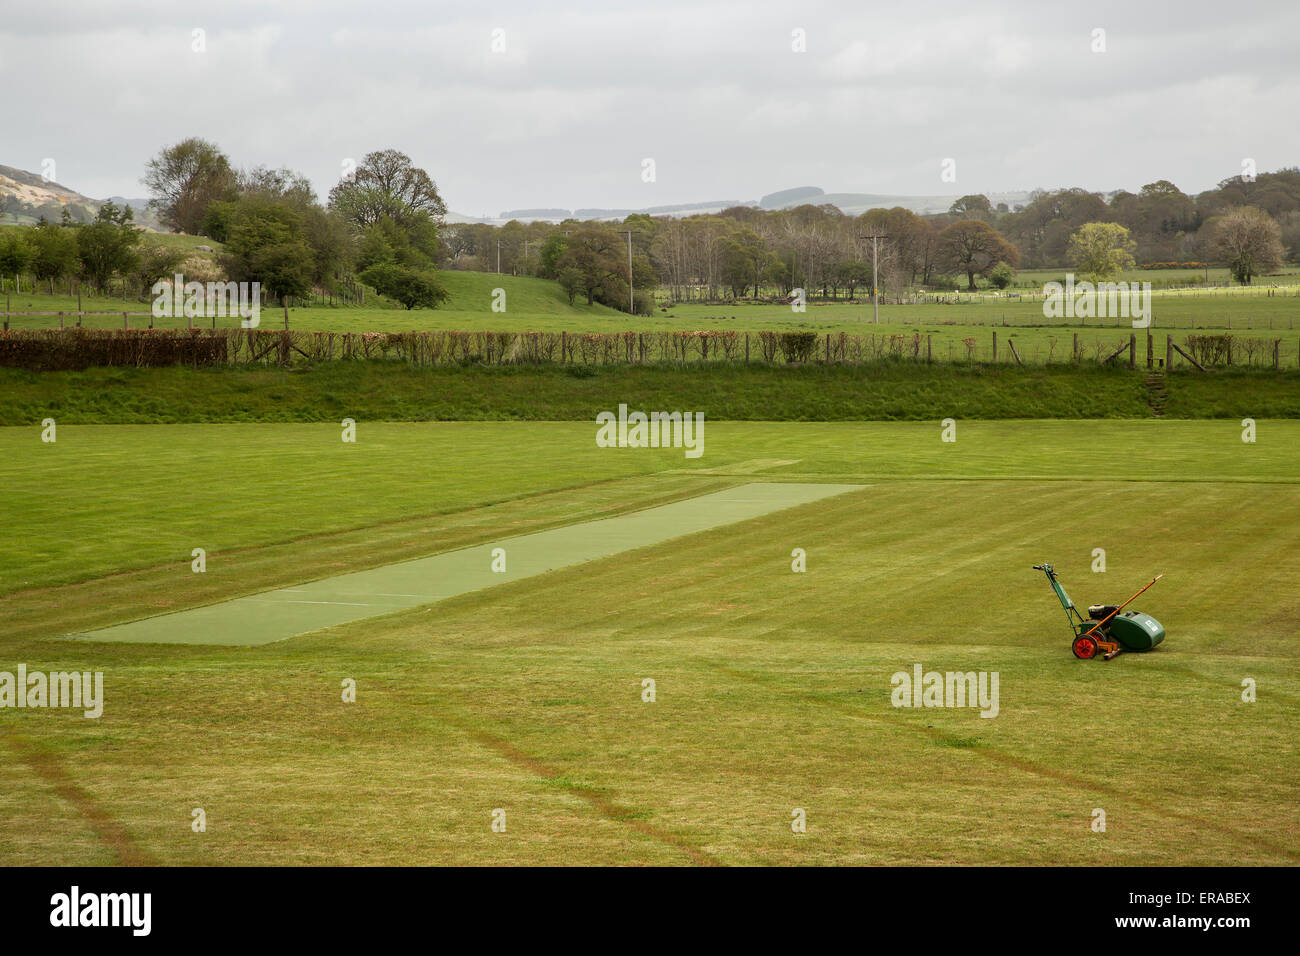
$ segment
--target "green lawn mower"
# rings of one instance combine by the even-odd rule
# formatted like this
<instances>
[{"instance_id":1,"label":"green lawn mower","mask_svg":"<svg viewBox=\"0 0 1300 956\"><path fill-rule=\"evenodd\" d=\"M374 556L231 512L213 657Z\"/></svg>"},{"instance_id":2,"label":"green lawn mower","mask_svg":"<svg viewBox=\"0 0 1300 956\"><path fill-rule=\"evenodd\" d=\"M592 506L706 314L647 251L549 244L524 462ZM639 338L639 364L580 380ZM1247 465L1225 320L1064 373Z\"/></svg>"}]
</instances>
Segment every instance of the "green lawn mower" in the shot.
<instances>
[{"instance_id":1,"label":"green lawn mower","mask_svg":"<svg viewBox=\"0 0 1300 956\"><path fill-rule=\"evenodd\" d=\"M1093 605L1088 608L1088 619L1081 615L1059 581L1051 564L1044 564L1032 568L1044 572L1064 609L1074 635L1071 649L1078 659L1089 660L1101 653L1104 660L1110 660L1124 651L1138 652L1149 651L1162 642L1166 631L1159 622L1144 612L1123 610L1135 599L1156 583L1164 574L1158 575L1121 605Z\"/></svg>"}]
</instances>

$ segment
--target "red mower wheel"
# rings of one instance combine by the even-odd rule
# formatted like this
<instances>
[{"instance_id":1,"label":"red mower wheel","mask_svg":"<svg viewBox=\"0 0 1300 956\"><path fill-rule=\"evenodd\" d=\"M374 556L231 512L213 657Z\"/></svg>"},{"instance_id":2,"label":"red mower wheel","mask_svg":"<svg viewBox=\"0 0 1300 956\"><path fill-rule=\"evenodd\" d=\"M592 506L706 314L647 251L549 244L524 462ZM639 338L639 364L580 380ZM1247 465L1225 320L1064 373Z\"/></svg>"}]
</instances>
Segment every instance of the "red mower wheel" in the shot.
<instances>
[{"instance_id":1,"label":"red mower wheel","mask_svg":"<svg viewBox=\"0 0 1300 956\"><path fill-rule=\"evenodd\" d=\"M1085 635L1077 636L1072 645L1072 649L1075 657L1083 660L1087 660L1091 659L1097 655L1099 648L1097 641L1092 637Z\"/></svg>"}]
</instances>

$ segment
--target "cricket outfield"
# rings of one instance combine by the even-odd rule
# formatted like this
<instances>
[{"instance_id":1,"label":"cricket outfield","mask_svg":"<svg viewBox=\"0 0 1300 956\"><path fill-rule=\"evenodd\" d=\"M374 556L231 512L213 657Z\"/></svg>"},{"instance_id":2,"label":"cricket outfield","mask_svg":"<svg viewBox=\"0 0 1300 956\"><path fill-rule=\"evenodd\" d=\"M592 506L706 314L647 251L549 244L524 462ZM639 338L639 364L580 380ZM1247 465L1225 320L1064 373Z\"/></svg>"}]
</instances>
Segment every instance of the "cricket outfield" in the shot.
<instances>
[{"instance_id":1,"label":"cricket outfield","mask_svg":"<svg viewBox=\"0 0 1300 956\"><path fill-rule=\"evenodd\" d=\"M56 444L42 444L38 427L0 429L7 547L0 553L0 670L103 673L102 716L67 709L0 708L0 859L6 863L1295 864L1299 858L1300 422L1261 420L1250 443L1236 421L958 421L953 443L938 423L708 423L707 450L697 461L677 449L598 449L594 423L361 423L347 446L334 425L60 426ZM458 594L391 587L419 603L257 644L265 609L237 625L244 646L79 640L67 636L182 616L305 584L474 557ZM1140 600L1168 628L1164 644L1149 654L1074 660L1059 606L1031 565L1050 560L1080 604L1121 600L1159 571L1166 577ZM893 677L913 671L994 674L998 706L893 706ZM503 542L561 540L586 523L658 515L577 563L505 544L507 570L492 587L491 552ZM848 486L789 498L800 486ZM192 551L203 548L206 566L195 573Z\"/></svg>"}]
</instances>

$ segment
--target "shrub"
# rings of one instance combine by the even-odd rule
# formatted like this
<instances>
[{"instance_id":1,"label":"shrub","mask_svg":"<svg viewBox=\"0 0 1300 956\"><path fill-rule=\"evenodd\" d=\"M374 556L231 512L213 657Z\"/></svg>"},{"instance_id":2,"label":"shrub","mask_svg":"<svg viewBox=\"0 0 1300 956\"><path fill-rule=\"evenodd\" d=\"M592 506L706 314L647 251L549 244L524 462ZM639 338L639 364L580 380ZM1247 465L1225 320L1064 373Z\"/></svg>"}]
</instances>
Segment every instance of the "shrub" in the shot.
<instances>
[{"instance_id":1,"label":"shrub","mask_svg":"<svg viewBox=\"0 0 1300 956\"><path fill-rule=\"evenodd\" d=\"M361 281L375 289L379 293L400 303L408 310L418 307L435 308L449 297L434 273L421 271L389 263L382 263L372 266L359 274Z\"/></svg>"},{"instance_id":2,"label":"shrub","mask_svg":"<svg viewBox=\"0 0 1300 956\"><path fill-rule=\"evenodd\" d=\"M1225 334L1196 334L1187 336L1185 342L1188 351L1197 362L1203 366L1226 364L1230 363L1233 345L1233 336Z\"/></svg>"},{"instance_id":3,"label":"shrub","mask_svg":"<svg viewBox=\"0 0 1300 956\"><path fill-rule=\"evenodd\" d=\"M812 357L816 348L817 334L809 331L780 333L781 349L785 357L786 362L791 363L797 362L801 363L809 361Z\"/></svg>"}]
</instances>

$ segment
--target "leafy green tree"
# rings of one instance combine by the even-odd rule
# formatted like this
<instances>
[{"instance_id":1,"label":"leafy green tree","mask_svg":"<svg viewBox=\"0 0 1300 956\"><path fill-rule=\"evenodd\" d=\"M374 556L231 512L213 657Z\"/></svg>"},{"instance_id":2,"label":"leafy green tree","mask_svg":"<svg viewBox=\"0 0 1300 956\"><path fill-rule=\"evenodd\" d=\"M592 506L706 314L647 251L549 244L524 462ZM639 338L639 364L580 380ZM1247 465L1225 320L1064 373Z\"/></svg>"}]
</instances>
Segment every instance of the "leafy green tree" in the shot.
<instances>
[{"instance_id":1,"label":"leafy green tree","mask_svg":"<svg viewBox=\"0 0 1300 956\"><path fill-rule=\"evenodd\" d=\"M338 210L345 220L361 230L387 216L405 227L417 222L432 220L436 226L446 213L446 208L435 183L425 170L414 166L409 156L396 150L388 149L367 154L352 174L336 185L329 194L329 206Z\"/></svg>"},{"instance_id":2,"label":"leafy green tree","mask_svg":"<svg viewBox=\"0 0 1300 956\"><path fill-rule=\"evenodd\" d=\"M230 228L238 209L238 199L211 202L205 210L199 229L199 234L223 244L229 238Z\"/></svg>"},{"instance_id":3,"label":"leafy green tree","mask_svg":"<svg viewBox=\"0 0 1300 956\"><path fill-rule=\"evenodd\" d=\"M237 179L228 159L215 144L197 137L192 137L161 150L148 164L142 182L151 192L150 208L156 210L162 222L174 231L200 235L207 207L214 202L233 199L237 192Z\"/></svg>"},{"instance_id":4,"label":"leafy green tree","mask_svg":"<svg viewBox=\"0 0 1300 956\"><path fill-rule=\"evenodd\" d=\"M238 203L231 217L228 235L220 261L233 281L259 282L266 291L282 301L287 296L302 296L310 289L315 267L313 251L304 238L301 213L288 204L250 195Z\"/></svg>"},{"instance_id":5,"label":"leafy green tree","mask_svg":"<svg viewBox=\"0 0 1300 956\"><path fill-rule=\"evenodd\" d=\"M338 280L349 268L352 246L350 232L344 220L313 202L301 209L302 223L302 235L311 250L313 264L311 278L312 285L318 288L332 290L337 287Z\"/></svg>"},{"instance_id":6,"label":"leafy green tree","mask_svg":"<svg viewBox=\"0 0 1300 956\"><path fill-rule=\"evenodd\" d=\"M77 269L78 261L76 236L71 229L43 221L30 232L29 241L32 252L30 268L37 281L53 281L72 274Z\"/></svg>"},{"instance_id":7,"label":"leafy green tree","mask_svg":"<svg viewBox=\"0 0 1300 956\"><path fill-rule=\"evenodd\" d=\"M539 275L543 278L557 278L559 272L557 264L567 248L568 244L567 238L561 231L555 231L543 241L539 255Z\"/></svg>"},{"instance_id":8,"label":"leafy green tree","mask_svg":"<svg viewBox=\"0 0 1300 956\"><path fill-rule=\"evenodd\" d=\"M577 267L567 266L558 270L557 280L567 296L569 305L573 305L578 294L584 291L584 275Z\"/></svg>"},{"instance_id":9,"label":"leafy green tree","mask_svg":"<svg viewBox=\"0 0 1300 956\"><path fill-rule=\"evenodd\" d=\"M851 259L842 261L837 267L836 274L836 280L838 284L847 287L851 299L854 295L858 286L866 285L869 289L872 276L872 269L869 264L860 260Z\"/></svg>"},{"instance_id":10,"label":"leafy green tree","mask_svg":"<svg viewBox=\"0 0 1300 956\"><path fill-rule=\"evenodd\" d=\"M1108 222L1085 223L1071 238L1067 251L1068 259L1076 272L1095 282L1108 280L1134 266L1136 245L1128 229L1118 223Z\"/></svg>"},{"instance_id":11,"label":"leafy green tree","mask_svg":"<svg viewBox=\"0 0 1300 956\"><path fill-rule=\"evenodd\" d=\"M126 276L138 265L139 257L136 250L143 235L135 228L131 206L121 207L107 201L101 207L94 221L90 224L74 226L80 274L98 291L105 291L113 274Z\"/></svg>"},{"instance_id":12,"label":"leafy green tree","mask_svg":"<svg viewBox=\"0 0 1300 956\"><path fill-rule=\"evenodd\" d=\"M615 231L606 226L590 224L571 232L566 249L556 262L559 270L573 269L581 276L580 291L586 295L588 305L594 304L598 296L617 308L618 294L621 288L623 304L626 308L627 276L626 253L621 239Z\"/></svg>"},{"instance_id":13,"label":"leafy green tree","mask_svg":"<svg viewBox=\"0 0 1300 956\"><path fill-rule=\"evenodd\" d=\"M287 168L274 169L264 166L258 166L236 173L236 181L239 192L244 195L260 195L266 198L288 201L301 208L318 205L315 191L307 177L300 172Z\"/></svg>"},{"instance_id":14,"label":"leafy green tree","mask_svg":"<svg viewBox=\"0 0 1300 956\"><path fill-rule=\"evenodd\" d=\"M131 271L131 275L146 294L156 282L172 277L185 258L185 254L182 250L156 244L146 244L140 248L135 267Z\"/></svg>"},{"instance_id":15,"label":"leafy green tree","mask_svg":"<svg viewBox=\"0 0 1300 956\"><path fill-rule=\"evenodd\" d=\"M389 216L382 216L375 222L361 230L357 255L357 266L361 271L375 264L392 263L418 270L427 270L433 267L437 250L436 228L430 223L405 226Z\"/></svg>"},{"instance_id":16,"label":"leafy green tree","mask_svg":"<svg viewBox=\"0 0 1300 956\"><path fill-rule=\"evenodd\" d=\"M0 276L7 278L15 278L26 271L34 253L25 235L25 230L17 229L0 230Z\"/></svg>"},{"instance_id":17,"label":"leafy green tree","mask_svg":"<svg viewBox=\"0 0 1300 956\"><path fill-rule=\"evenodd\" d=\"M435 308L448 298L448 294L432 271L422 271L391 263L382 263L374 265L360 273L358 278L381 294L400 303L408 310L424 307Z\"/></svg>"},{"instance_id":18,"label":"leafy green tree","mask_svg":"<svg viewBox=\"0 0 1300 956\"><path fill-rule=\"evenodd\" d=\"M990 273L988 278L991 284L1000 290L1006 289L1014 279L1015 271L1007 262L999 262Z\"/></svg>"},{"instance_id":19,"label":"leafy green tree","mask_svg":"<svg viewBox=\"0 0 1300 956\"><path fill-rule=\"evenodd\" d=\"M204 234L220 242L227 241L232 223L246 204L251 202L287 208L296 213L297 234L310 247L312 258L310 285L323 289L335 289L338 280L350 267L354 240L348 225L340 215L321 206L309 181L303 174L288 168L275 169L260 166L239 172L237 178L240 195L234 201L213 203L208 209L204 221Z\"/></svg>"}]
</instances>

